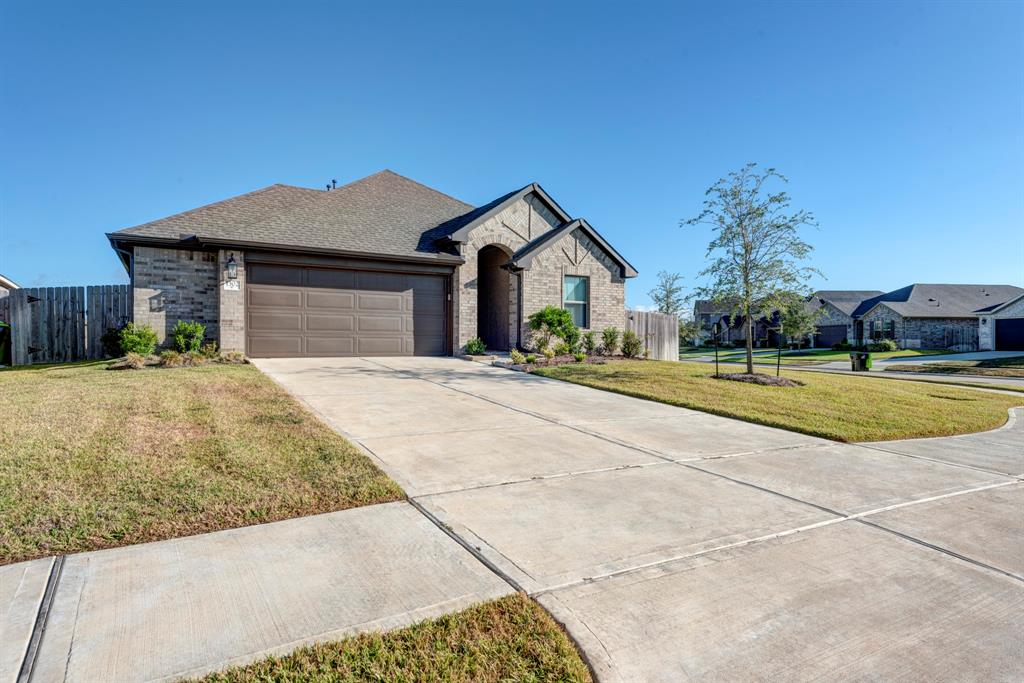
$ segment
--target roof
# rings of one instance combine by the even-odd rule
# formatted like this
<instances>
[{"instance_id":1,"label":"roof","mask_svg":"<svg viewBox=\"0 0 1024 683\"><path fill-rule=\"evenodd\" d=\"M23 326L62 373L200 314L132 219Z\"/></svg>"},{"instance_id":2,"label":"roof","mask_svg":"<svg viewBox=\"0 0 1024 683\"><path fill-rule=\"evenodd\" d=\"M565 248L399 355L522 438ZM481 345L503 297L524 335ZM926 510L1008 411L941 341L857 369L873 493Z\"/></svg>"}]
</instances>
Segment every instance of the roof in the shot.
<instances>
[{"instance_id":1,"label":"roof","mask_svg":"<svg viewBox=\"0 0 1024 683\"><path fill-rule=\"evenodd\" d=\"M509 262L510 266L516 270L524 270L530 268L535 257L567 235L578 229L588 236L592 241L600 246L620 267L622 277L627 278L637 277L638 272L615 250L609 245L585 219L575 219L546 232L527 243L513 254Z\"/></svg>"},{"instance_id":2,"label":"roof","mask_svg":"<svg viewBox=\"0 0 1024 683\"><path fill-rule=\"evenodd\" d=\"M436 239L446 239L447 241L460 243L467 241L469 232L476 227L496 215L515 202L532 194L540 198L563 224L570 222L572 217L560 207L546 192L538 183L531 184L502 196L452 221L447 225L443 226L432 236Z\"/></svg>"},{"instance_id":3,"label":"roof","mask_svg":"<svg viewBox=\"0 0 1024 683\"><path fill-rule=\"evenodd\" d=\"M694 301L694 315L722 313L730 313L733 307L732 305L725 303L717 303L711 300L699 299Z\"/></svg>"},{"instance_id":4,"label":"roof","mask_svg":"<svg viewBox=\"0 0 1024 683\"><path fill-rule=\"evenodd\" d=\"M881 303L904 317L941 318L968 318L1000 306L1024 294L1024 288L1008 285L959 284L930 284L916 283L869 300L862 304L863 311L856 313L862 316Z\"/></svg>"},{"instance_id":5,"label":"roof","mask_svg":"<svg viewBox=\"0 0 1024 683\"><path fill-rule=\"evenodd\" d=\"M979 313L994 313L1015 303L1023 299L1024 299L1024 292L1018 296L1012 298L1000 304L983 308L976 311Z\"/></svg>"},{"instance_id":6,"label":"roof","mask_svg":"<svg viewBox=\"0 0 1024 683\"><path fill-rule=\"evenodd\" d=\"M0 274L0 288L7 290L18 289L19 287L14 281Z\"/></svg>"},{"instance_id":7,"label":"roof","mask_svg":"<svg viewBox=\"0 0 1024 683\"><path fill-rule=\"evenodd\" d=\"M857 308L865 301L884 294L884 292L877 290L822 290L814 292L811 296L812 299L819 299L828 302L847 315L853 315Z\"/></svg>"},{"instance_id":8,"label":"roof","mask_svg":"<svg viewBox=\"0 0 1024 683\"><path fill-rule=\"evenodd\" d=\"M397 257L414 257L453 261L460 259L423 235L472 211L472 206L390 171L386 170L330 191L322 191L283 185L273 185L260 190L112 234L110 239L129 241L140 238L179 240L193 237L201 244L235 244L271 248L315 249L319 251Z\"/></svg>"}]
</instances>

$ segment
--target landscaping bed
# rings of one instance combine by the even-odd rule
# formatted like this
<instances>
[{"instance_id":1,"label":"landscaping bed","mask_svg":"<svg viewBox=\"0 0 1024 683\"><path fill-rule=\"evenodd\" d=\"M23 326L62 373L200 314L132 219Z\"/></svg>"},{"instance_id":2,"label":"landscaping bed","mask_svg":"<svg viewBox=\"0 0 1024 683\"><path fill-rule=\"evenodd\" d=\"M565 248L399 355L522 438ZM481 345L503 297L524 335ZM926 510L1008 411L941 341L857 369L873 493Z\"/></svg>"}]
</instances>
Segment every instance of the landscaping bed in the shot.
<instances>
[{"instance_id":1,"label":"landscaping bed","mask_svg":"<svg viewBox=\"0 0 1024 683\"><path fill-rule=\"evenodd\" d=\"M35 558L164 539L402 499L404 493L359 450L315 418L284 391L251 365L213 363L194 367L156 368L109 372L106 361L59 366L16 368L0 373L0 564Z\"/></svg>"},{"instance_id":2,"label":"landscaping bed","mask_svg":"<svg viewBox=\"0 0 1024 683\"><path fill-rule=\"evenodd\" d=\"M1007 409L1024 404L1024 398L944 385L856 377L842 374L783 371L782 376L802 382L803 386L781 387L715 380L713 364L652 361L638 362L626 361L606 364L567 364L549 368L535 368L534 373L584 385L844 442L886 440L954 435L994 429L1007 422ZM740 366L723 366L722 372L739 371Z\"/></svg>"},{"instance_id":3,"label":"landscaping bed","mask_svg":"<svg viewBox=\"0 0 1024 683\"><path fill-rule=\"evenodd\" d=\"M435 681L495 683L508 681L553 682L588 682L592 680L587 668L569 639L556 622L536 603L521 594L514 595L472 607L463 611L390 632L365 634L339 641L304 647L288 655L268 658L255 663L212 674L202 679L203 683L245 683L259 681L325 681L338 682L386 681L390 682Z\"/></svg>"}]
</instances>

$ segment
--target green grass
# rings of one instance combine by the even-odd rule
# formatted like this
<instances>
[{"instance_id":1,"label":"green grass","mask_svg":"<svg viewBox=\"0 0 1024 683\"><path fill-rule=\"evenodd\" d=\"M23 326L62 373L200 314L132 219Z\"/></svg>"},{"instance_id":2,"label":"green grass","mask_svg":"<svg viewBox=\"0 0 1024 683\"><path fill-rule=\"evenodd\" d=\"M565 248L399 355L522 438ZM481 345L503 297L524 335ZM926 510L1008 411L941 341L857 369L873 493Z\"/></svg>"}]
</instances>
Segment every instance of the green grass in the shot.
<instances>
[{"instance_id":1,"label":"green grass","mask_svg":"<svg viewBox=\"0 0 1024 683\"><path fill-rule=\"evenodd\" d=\"M714 353L714 347L684 347L680 349L680 358L692 358L699 357Z\"/></svg>"},{"instance_id":2,"label":"green grass","mask_svg":"<svg viewBox=\"0 0 1024 683\"><path fill-rule=\"evenodd\" d=\"M762 386L713 378L714 366L709 364L648 361L625 361L596 365L564 365L535 370L537 374L607 390L840 441L871 441L953 435L992 429L1006 423L1008 408L1024 404L1022 398L950 386L812 372L782 372L783 376L802 382L804 386L789 388ZM742 366L731 365L723 368L724 373L742 371Z\"/></svg>"},{"instance_id":3,"label":"green grass","mask_svg":"<svg viewBox=\"0 0 1024 683\"><path fill-rule=\"evenodd\" d=\"M552 682L589 682L592 678L569 638L544 610L526 596L516 594L509 597L475 606L461 612L385 633L366 634L335 642L304 647L286 656L275 657L210 675L201 680L205 683L250 683L269 681L296 682L413 682L492 683L517 681L533 683Z\"/></svg>"},{"instance_id":4,"label":"green grass","mask_svg":"<svg viewBox=\"0 0 1024 683\"><path fill-rule=\"evenodd\" d=\"M978 360L948 361L938 361L924 365L902 364L886 368L887 370L907 372L944 374L959 374L1002 377L1024 377L1024 356L1009 357Z\"/></svg>"},{"instance_id":5,"label":"green grass","mask_svg":"<svg viewBox=\"0 0 1024 683\"><path fill-rule=\"evenodd\" d=\"M794 351L783 351L781 362L784 365L814 365L837 361L849 361L849 351L836 351L829 349L809 349ZM922 350L908 349L891 352L871 352L873 360L947 354L947 351L935 350ZM775 363L776 350L755 350L755 362L768 363ZM745 352L741 351L730 350L730 354L725 358L730 361L745 362Z\"/></svg>"},{"instance_id":6,"label":"green grass","mask_svg":"<svg viewBox=\"0 0 1024 683\"><path fill-rule=\"evenodd\" d=\"M163 539L400 499L403 492L355 447L323 424L251 365L208 365L190 368L108 371L102 362L8 370L0 373L0 560L0 564L50 555L77 552Z\"/></svg>"}]
</instances>

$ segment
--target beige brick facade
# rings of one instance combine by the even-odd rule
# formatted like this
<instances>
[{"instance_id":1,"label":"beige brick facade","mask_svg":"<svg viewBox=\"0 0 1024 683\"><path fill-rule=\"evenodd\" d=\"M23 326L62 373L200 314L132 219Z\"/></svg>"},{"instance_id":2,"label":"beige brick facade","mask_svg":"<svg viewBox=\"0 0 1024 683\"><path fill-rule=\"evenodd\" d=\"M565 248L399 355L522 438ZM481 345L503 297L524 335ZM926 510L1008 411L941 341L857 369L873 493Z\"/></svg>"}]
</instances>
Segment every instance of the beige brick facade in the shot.
<instances>
[{"instance_id":1,"label":"beige brick facade","mask_svg":"<svg viewBox=\"0 0 1024 683\"><path fill-rule=\"evenodd\" d=\"M245 291L246 275L245 256L243 252L227 250L220 250L218 255L219 271L219 308L218 312L219 344L222 351L244 351L246 342L245 325ZM227 289L227 262L232 255L237 265L237 289Z\"/></svg>"},{"instance_id":2,"label":"beige brick facade","mask_svg":"<svg viewBox=\"0 0 1024 683\"><path fill-rule=\"evenodd\" d=\"M139 246L134 248L133 277L133 322L148 325L155 330L159 344L164 346L170 332L178 320L199 321L207 326L207 338L216 340L219 336L218 324L219 318L218 278L217 254L212 252L169 249Z\"/></svg>"}]
</instances>

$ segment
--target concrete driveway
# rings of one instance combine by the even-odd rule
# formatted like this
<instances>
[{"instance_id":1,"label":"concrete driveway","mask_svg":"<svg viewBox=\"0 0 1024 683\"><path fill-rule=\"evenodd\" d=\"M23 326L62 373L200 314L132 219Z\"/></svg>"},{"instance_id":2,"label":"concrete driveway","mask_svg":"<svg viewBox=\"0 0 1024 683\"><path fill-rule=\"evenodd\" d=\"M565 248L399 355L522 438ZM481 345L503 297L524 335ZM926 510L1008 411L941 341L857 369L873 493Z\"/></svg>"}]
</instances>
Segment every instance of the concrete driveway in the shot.
<instances>
[{"instance_id":1,"label":"concrete driveway","mask_svg":"<svg viewBox=\"0 0 1024 683\"><path fill-rule=\"evenodd\" d=\"M363 445L408 492L414 504L517 589L531 593L568 628L603 681L675 681L687 679L894 679L1021 680L1024 666L1024 420L975 436L862 445L845 445L454 359L296 359L256 361L264 370L345 435Z\"/></svg>"}]
</instances>

